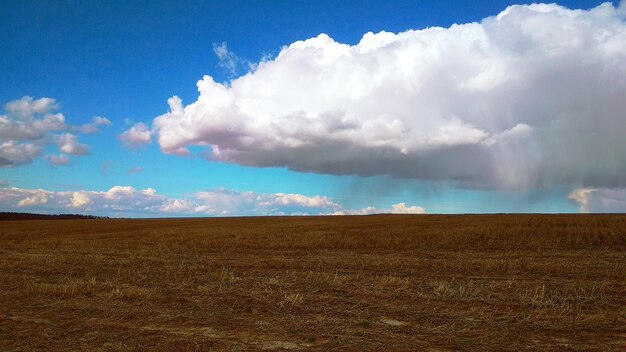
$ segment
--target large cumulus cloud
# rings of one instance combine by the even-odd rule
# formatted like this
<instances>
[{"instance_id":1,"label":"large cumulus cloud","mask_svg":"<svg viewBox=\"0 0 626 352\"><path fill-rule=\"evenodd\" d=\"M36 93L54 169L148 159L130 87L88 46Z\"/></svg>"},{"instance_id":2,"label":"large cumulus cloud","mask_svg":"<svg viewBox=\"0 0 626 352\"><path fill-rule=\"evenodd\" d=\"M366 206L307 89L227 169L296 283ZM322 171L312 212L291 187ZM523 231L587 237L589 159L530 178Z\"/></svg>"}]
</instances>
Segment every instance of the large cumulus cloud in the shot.
<instances>
[{"instance_id":1,"label":"large cumulus cloud","mask_svg":"<svg viewBox=\"0 0 626 352\"><path fill-rule=\"evenodd\" d=\"M58 192L39 189L25 189L13 187L0 188L0 209L5 211L64 212L74 212L118 216L148 216L189 215L222 216L253 215L319 215L324 214L347 215L362 215L378 213L405 213L423 214L426 209L416 206L408 206L404 203L393 205L391 209L378 209L371 207L360 209L347 209L324 196L307 196L299 194L244 192L221 189L194 193L184 198L175 198L162 195L151 188L141 190L128 186L115 186L106 191L66 191Z\"/></svg>"},{"instance_id":2,"label":"large cumulus cloud","mask_svg":"<svg viewBox=\"0 0 626 352\"><path fill-rule=\"evenodd\" d=\"M198 82L199 100L185 106L178 97L169 98L170 111L154 119L152 129L164 153L186 154L190 145L208 146L215 160L257 167L281 166L300 171L334 174L387 175L402 178L452 181L463 187L478 187L492 189L521 189L559 184L582 184L588 186L626 186L626 27L624 10L607 3L590 10L572 10L553 4L513 6L480 22L396 33L366 33L357 45L341 44L324 34L285 46L275 59L260 62L254 70L226 84L217 83L208 75Z\"/></svg>"}]
</instances>

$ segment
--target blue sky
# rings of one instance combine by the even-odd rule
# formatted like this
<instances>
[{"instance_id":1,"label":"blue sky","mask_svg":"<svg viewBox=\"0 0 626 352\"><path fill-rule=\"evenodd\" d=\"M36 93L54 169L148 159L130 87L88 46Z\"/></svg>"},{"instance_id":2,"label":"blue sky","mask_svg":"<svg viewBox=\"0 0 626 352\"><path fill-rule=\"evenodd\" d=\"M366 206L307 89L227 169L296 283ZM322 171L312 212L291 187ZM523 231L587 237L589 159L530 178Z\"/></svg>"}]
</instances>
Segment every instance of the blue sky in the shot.
<instances>
[{"instance_id":1,"label":"blue sky","mask_svg":"<svg viewBox=\"0 0 626 352\"><path fill-rule=\"evenodd\" d=\"M556 119L576 110L577 95L590 96L583 90L554 94L560 105L537 103L537 109L492 107L490 101L511 101L511 106L526 106L507 95L526 91L490 87L483 104L472 103L449 110L428 104L434 100L457 99L459 95L446 95L449 89L428 81L431 93L398 90L425 111L419 112L384 105L385 95L365 96L381 114L357 118L358 124L381 123L383 127L327 140L317 135L293 142L309 129L304 122L335 112L359 115L339 98L323 98L325 89L359 90L350 86L337 88L328 82L341 82L342 66L307 68L304 50L278 58L280 52L296 42L318 37L317 45L331 53L336 42L356 47L366 33L389 32L393 34L439 26L455 41L484 31L463 26L458 33L450 29L454 24L485 23L487 41L500 35L515 37L503 26L528 25L536 14L523 10L510 13L513 22L499 26L480 21L503 12L510 5L530 2L482 1L77 1L3 1L0 22L0 105L31 96L30 104L44 97L54 99L50 108L32 116L41 120L48 114L63 113L65 126L44 132L35 142L18 137L12 124L0 138L0 142L37 145L38 152L0 167L0 177L6 193L0 200L2 211L80 212L119 216L248 215L303 213L355 213L373 211L448 213L622 211L626 152L608 152L621 149L614 130L626 124L610 96L624 94L624 85L604 78L591 82L606 87L599 99L606 108L586 111L587 116L607 116L596 132L608 136L604 144L582 138L592 156L606 150L598 160L605 172L595 171L566 152L561 159L559 143L545 136L529 142L508 142L506 151L482 155L466 167L460 167L477 146L479 153L520 130L544 136L555 132L565 140L576 138L586 124L560 128ZM287 107L268 106L252 117L211 116L211 107L176 117L181 124L161 124L154 119L172 110L167 99L177 95L185 106L199 100L197 83L205 74L226 88L240 112L253 99L244 88L279 92L265 103L280 105L279 93L292 98ZM610 39L624 33L624 12L617 2L606 4L607 11L588 12L602 1L560 1L559 8L532 25L552 30L570 25L568 8L584 10L580 34L607 32ZM529 72L517 82L530 92L541 82L525 65L535 59L543 67L542 76L566 74L556 69L548 54L511 58L512 49L507 56L491 53L484 56L500 64L506 57L504 79L514 80L514 72ZM217 119L253 126L244 137L265 146L294 142L291 146L258 151L239 145L219 158L217 152L244 139L226 140ZM625 67L622 47L608 59L603 44L592 44L604 53L585 59L591 77L603 66L611 76ZM300 97L281 80L301 75L303 80L323 79L328 71L336 75ZM309 113L279 139L261 115L280 120L301 112ZM123 134L138 123L144 123L151 135L150 143L122 143ZM580 73L580 54L590 47L568 47L561 60ZM464 63L461 51L459 60L443 59L436 69L462 76ZM360 144L360 140L382 138L373 132L392 131L397 121L410 133ZM69 133L90 150L86 155L58 141L63 133ZM437 37L416 33L413 39L393 38L405 47L415 38L426 41L427 48L438 47ZM480 170L487 159L501 160L507 154L509 158L484 176ZM301 195L306 198L272 198L271 205L260 205L253 200L278 194ZM129 204L105 193L116 186L124 186ZM399 156L374 158L381 145L398 150ZM465 110L487 111L489 122L463 115ZM500 175L525 163L533 164L513 178ZM190 155L177 155L163 140L188 149ZM155 189L160 200L146 201L141 190ZM397 141L421 134L407 149ZM224 200L224 192L249 193L245 201L231 195ZM528 116L533 114L557 122L543 125ZM352 57L340 65L354 67L364 63ZM418 57L414 70L434 64ZM77 127L92 124L96 132L83 134ZM217 190L221 197L217 200L198 193ZM380 59L391 53L378 49L370 58ZM93 116L105 117L110 123L94 124ZM4 118L15 119L18 113L5 109ZM378 71L382 81L395 73ZM318 195L329 202L308 202ZM435 123L426 112L442 116ZM588 78L582 75L572 84L579 84ZM163 206L180 200L177 208ZM217 99L207 87L206 97ZM538 43L542 49L555 43ZM444 48L438 55L456 51ZM317 36L324 32L332 41Z\"/></svg>"}]
</instances>

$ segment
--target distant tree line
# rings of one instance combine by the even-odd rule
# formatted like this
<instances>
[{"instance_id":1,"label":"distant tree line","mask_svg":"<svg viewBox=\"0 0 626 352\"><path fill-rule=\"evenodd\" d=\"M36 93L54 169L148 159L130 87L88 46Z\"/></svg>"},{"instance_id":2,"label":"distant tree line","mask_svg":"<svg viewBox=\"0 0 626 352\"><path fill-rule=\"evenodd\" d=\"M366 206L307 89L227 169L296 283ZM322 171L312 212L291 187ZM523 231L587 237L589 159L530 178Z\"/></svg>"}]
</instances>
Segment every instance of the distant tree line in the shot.
<instances>
[{"instance_id":1,"label":"distant tree line","mask_svg":"<svg viewBox=\"0 0 626 352\"><path fill-rule=\"evenodd\" d=\"M70 214L54 214L52 215L44 214L26 213L12 212L0 212L0 221L17 220L53 220L76 219L109 219L109 217L103 217L90 215Z\"/></svg>"}]
</instances>

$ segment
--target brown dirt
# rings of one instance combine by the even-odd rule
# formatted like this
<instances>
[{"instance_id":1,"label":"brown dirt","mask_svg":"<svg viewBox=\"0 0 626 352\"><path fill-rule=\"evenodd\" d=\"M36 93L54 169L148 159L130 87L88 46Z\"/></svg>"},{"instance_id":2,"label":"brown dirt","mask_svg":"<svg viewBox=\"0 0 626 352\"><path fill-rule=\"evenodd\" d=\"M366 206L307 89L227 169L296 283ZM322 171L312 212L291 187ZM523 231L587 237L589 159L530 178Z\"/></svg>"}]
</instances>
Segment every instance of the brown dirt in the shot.
<instances>
[{"instance_id":1,"label":"brown dirt","mask_svg":"<svg viewBox=\"0 0 626 352\"><path fill-rule=\"evenodd\" d=\"M213 351L283 350L290 351L378 351L525 350L548 351L586 350L623 351L626 347L626 215L567 215L381 216L198 219L11 221L0 223L0 351L148 350Z\"/></svg>"}]
</instances>

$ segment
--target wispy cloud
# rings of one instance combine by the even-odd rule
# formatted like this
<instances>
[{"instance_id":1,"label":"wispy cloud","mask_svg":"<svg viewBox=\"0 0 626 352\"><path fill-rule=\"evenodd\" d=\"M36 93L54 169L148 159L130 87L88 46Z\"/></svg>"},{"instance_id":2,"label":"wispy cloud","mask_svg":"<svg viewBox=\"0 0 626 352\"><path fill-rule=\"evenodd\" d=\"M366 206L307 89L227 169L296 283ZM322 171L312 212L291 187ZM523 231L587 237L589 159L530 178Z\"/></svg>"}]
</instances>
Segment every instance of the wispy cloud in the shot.
<instances>
[{"instance_id":1,"label":"wispy cloud","mask_svg":"<svg viewBox=\"0 0 626 352\"><path fill-rule=\"evenodd\" d=\"M144 168L141 166L134 166L130 168L129 168L127 172L129 174L134 174L138 173L143 172Z\"/></svg>"},{"instance_id":2,"label":"wispy cloud","mask_svg":"<svg viewBox=\"0 0 626 352\"><path fill-rule=\"evenodd\" d=\"M213 43L213 50L219 60L218 64L221 68L225 70L229 77L229 78L233 78L243 72L246 73L254 69L258 66L250 61L249 61L238 56L231 51L230 51L226 42L220 43Z\"/></svg>"},{"instance_id":3,"label":"wispy cloud","mask_svg":"<svg viewBox=\"0 0 626 352\"><path fill-rule=\"evenodd\" d=\"M107 160L103 162L102 162L100 166L100 173L105 176L107 176L111 174L111 169L113 168L114 162L111 160Z\"/></svg>"},{"instance_id":4,"label":"wispy cloud","mask_svg":"<svg viewBox=\"0 0 626 352\"><path fill-rule=\"evenodd\" d=\"M93 133L97 131L99 126L111 126L112 122L108 119L104 117L98 116L94 116L91 123L85 124L80 126L76 128L76 130L81 132L82 133Z\"/></svg>"}]
</instances>

